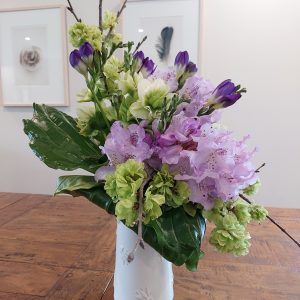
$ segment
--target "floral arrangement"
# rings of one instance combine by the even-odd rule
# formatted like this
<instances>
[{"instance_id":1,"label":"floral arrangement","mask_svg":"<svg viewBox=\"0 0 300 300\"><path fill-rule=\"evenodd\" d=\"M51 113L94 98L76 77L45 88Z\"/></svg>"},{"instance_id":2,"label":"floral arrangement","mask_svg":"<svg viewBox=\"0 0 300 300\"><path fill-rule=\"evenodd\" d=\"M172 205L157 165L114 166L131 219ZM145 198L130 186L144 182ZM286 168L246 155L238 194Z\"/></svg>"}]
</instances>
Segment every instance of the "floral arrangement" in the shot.
<instances>
[{"instance_id":1,"label":"floral arrangement","mask_svg":"<svg viewBox=\"0 0 300 300\"><path fill-rule=\"evenodd\" d=\"M92 176L64 176L59 178L56 194L70 194L74 196L83 196L116 217L138 234L136 247L128 257L129 262L133 260L135 252L145 241L168 260L177 265L185 265L190 271L195 271L202 256L201 242L205 234L206 221L216 224L208 240L218 251L239 256L247 254L250 244L250 236L246 229L248 223L254 221L259 222L266 218L267 212L262 206L248 202L245 196L254 194L261 183L258 178L259 169L251 161L256 149L250 151L246 145L247 137L238 141L220 122L222 109L230 107L238 101L246 90L226 79L216 87L197 75L197 67L190 59L187 51L179 52L173 65L163 70L157 69L153 61L139 50L145 38L135 48L132 42L124 43L120 34L116 32L116 26L127 1L116 15L109 11L100 14L99 26L86 24L77 17L71 5L69 9L78 21L69 29L70 41L75 48L70 55L70 64L84 77L87 88L79 94L80 107L76 118L48 106L34 104L34 116L32 120L24 120L25 132L30 140L30 146L36 155L49 167L68 171L78 169L89 171Z\"/></svg>"}]
</instances>

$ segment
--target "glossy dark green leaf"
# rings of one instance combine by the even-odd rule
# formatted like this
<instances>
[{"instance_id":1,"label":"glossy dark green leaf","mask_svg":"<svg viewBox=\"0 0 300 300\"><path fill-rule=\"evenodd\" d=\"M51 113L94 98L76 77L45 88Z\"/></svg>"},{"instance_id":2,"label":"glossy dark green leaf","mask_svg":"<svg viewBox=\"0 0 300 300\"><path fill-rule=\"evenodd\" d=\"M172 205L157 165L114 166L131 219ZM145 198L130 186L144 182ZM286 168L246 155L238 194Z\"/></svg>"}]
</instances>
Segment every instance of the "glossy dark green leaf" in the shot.
<instances>
[{"instance_id":1,"label":"glossy dark green leaf","mask_svg":"<svg viewBox=\"0 0 300 300\"><path fill-rule=\"evenodd\" d=\"M83 169L93 173L102 165L107 161L107 157L102 155L98 147L88 138L81 135L76 125L76 121L70 116L51 107L44 105L33 104L34 115L32 120L23 120L24 124L24 131L30 139L30 147L39 159L51 168L56 169L68 170Z\"/></svg>"},{"instance_id":2,"label":"glossy dark green leaf","mask_svg":"<svg viewBox=\"0 0 300 300\"><path fill-rule=\"evenodd\" d=\"M203 257L203 253L200 248L202 239L204 237L206 226L205 220L198 211L194 218L187 214L181 206L164 213L161 217L145 226L144 227L143 236L145 241L157 251L165 258L178 266L185 264L190 271L196 271L197 269L198 261Z\"/></svg>"},{"instance_id":3,"label":"glossy dark green leaf","mask_svg":"<svg viewBox=\"0 0 300 300\"><path fill-rule=\"evenodd\" d=\"M74 197L84 196L91 202L100 207L104 209L110 214L115 214L115 204L111 198L107 195L104 189L104 184L95 182L94 177L92 176L74 176L65 176L59 177L57 189L55 193L56 195L61 194L68 194Z\"/></svg>"}]
</instances>

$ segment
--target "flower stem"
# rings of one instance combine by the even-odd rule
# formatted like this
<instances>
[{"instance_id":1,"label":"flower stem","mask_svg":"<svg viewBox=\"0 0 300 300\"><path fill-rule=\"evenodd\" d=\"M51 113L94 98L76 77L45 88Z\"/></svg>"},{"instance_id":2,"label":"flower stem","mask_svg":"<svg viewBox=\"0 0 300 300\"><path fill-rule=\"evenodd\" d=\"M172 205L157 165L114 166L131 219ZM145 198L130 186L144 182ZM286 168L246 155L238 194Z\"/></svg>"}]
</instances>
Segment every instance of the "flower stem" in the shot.
<instances>
[{"instance_id":1,"label":"flower stem","mask_svg":"<svg viewBox=\"0 0 300 300\"><path fill-rule=\"evenodd\" d=\"M74 10L70 0L67 0L69 6L67 8L73 15L77 22L82 22L81 18L78 17Z\"/></svg>"},{"instance_id":2,"label":"flower stem","mask_svg":"<svg viewBox=\"0 0 300 300\"><path fill-rule=\"evenodd\" d=\"M103 31L102 20L103 20L102 18L103 14L102 10L103 6L103 0L99 0L99 28L101 31L102 33Z\"/></svg>"},{"instance_id":3,"label":"flower stem","mask_svg":"<svg viewBox=\"0 0 300 300\"><path fill-rule=\"evenodd\" d=\"M127 259L129 263L133 261L134 259L135 252L137 251L139 244L144 250L144 243L142 235L143 217L143 209L144 189L146 185L147 185L152 178L153 171L148 178L144 181L140 188L139 193L139 204L138 223L138 239L132 252L129 254Z\"/></svg>"},{"instance_id":4,"label":"flower stem","mask_svg":"<svg viewBox=\"0 0 300 300\"><path fill-rule=\"evenodd\" d=\"M280 225L272 218L269 216L267 216L268 221L269 220L277 227L286 235L300 248L300 243L293 237ZM242 194L239 194L240 198L241 198L245 201L250 204L252 204L252 203L247 197Z\"/></svg>"}]
</instances>

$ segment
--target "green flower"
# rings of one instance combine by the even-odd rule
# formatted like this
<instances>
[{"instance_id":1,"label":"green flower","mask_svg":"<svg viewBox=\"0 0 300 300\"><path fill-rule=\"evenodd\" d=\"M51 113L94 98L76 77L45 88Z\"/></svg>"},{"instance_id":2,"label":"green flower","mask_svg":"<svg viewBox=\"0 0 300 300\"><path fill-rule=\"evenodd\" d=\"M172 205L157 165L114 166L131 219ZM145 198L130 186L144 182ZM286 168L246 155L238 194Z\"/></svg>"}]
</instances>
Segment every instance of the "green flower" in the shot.
<instances>
[{"instance_id":1,"label":"green flower","mask_svg":"<svg viewBox=\"0 0 300 300\"><path fill-rule=\"evenodd\" d=\"M114 46L112 45L117 45L121 43L123 40L123 38L121 34L119 33L113 32L110 36L107 42L110 47Z\"/></svg>"},{"instance_id":2,"label":"green flower","mask_svg":"<svg viewBox=\"0 0 300 300\"><path fill-rule=\"evenodd\" d=\"M254 221L263 221L268 216L268 212L263 206L256 204L251 204L249 208L249 210L251 217Z\"/></svg>"},{"instance_id":3,"label":"green flower","mask_svg":"<svg viewBox=\"0 0 300 300\"><path fill-rule=\"evenodd\" d=\"M248 254L250 245L250 236L248 232L245 232L245 228L241 225L237 223L234 229L228 230L221 228L216 227L211 233L209 240L210 244L216 247L219 252L226 253L230 253L236 256L243 256Z\"/></svg>"},{"instance_id":4,"label":"green flower","mask_svg":"<svg viewBox=\"0 0 300 300\"><path fill-rule=\"evenodd\" d=\"M136 220L138 215L137 208L137 193L142 184L147 176L146 172L145 172L143 163L141 163L131 159L121 165L117 166L115 173L111 175L106 176L105 189L108 195L113 198L116 203L116 214L117 218L121 220L125 220L126 226L133 226Z\"/></svg>"},{"instance_id":5,"label":"green flower","mask_svg":"<svg viewBox=\"0 0 300 300\"><path fill-rule=\"evenodd\" d=\"M163 80L159 79L153 81L146 79L141 79L138 84L138 94L139 100L131 105L130 111L134 117L141 119L151 120L154 118L159 116L162 109L165 104L166 100L168 105L171 99L167 97L169 93L169 88Z\"/></svg>"},{"instance_id":6,"label":"green flower","mask_svg":"<svg viewBox=\"0 0 300 300\"><path fill-rule=\"evenodd\" d=\"M254 184L249 186L242 191L245 194L249 196L253 196L252 195L256 194L261 186L261 182L259 180Z\"/></svg>"},{"instance_id":7,"label":"green flower","mask_svg":"<svg viewBox=\"0 0 300 300\"><path fill-rule=\"evenodd\" d=\"M138 94L137 92L138 88L138 84L141 79L141 75L135 74L132 76L129 71L125 73L121 73L119 81L117 82L118 84L119 89L121 90L124 96L129 95L134 99L136 99L138 98Z\"/></svg>"},{"instance_id":8,"label":"green flower","mask_svg":"<svg viewBox=\"0 0 300 300\"><path fill-rule=\"evenodd\" d=\"M73 46L77 48L79 48L83 43L88 42L92 45L95 50L97 50L101 51L102 37L102 36L101 32L97 26L93 25L88 25L82 22L77 22L70 28L69 33L70 41Z\"/></svg>"},{"instance_id":9,"label":"green flower","mask_svg":"<svg viewBox=\"0 0 300 300\"><path fill-rule=\"evenodd\" d=\"M111 56L107 61L104 66L104 73L107 79L114 80L112 81L119 79L120 74L119 73L120 70L122 66L122 62L116 57L115 56Z\"/></svg>"},{"instance_id":10,"label":"green flower","mask_svg":"<svg viewBox=\"0 0 300 300\"><path fill-rule=\"evenodd\" d=\"M251 215L249 211L249 205L243 201L239 200L236 201L232 203L232 207L233 211L236 216L238 220L241 224L245 224L250 223L251 219Z\"/></svg>"},{"instance_id":11,"label":"green flower","mask_svg":"<svg viewBox=\"0 0 300 300\"><path fill-rule=\"evenodd\" d=\"M109 30L107 29L114 28L117 24L118 20L117 15L113 12L109 10L108 10L106 11L105 12L103 18L102 26L104 30Z\"/></svg>"},{"instance_id":12,"label":"green flower","mask_svg":"<svg viewBox=\"0 0 300 300\"><path fill-rule=\"evenodd\" d=\"M123 201L119 201L116 205L115 211L116 215L119 220L125 220L125 224L130 227L133 226L138 217L138 212L136 208L135 209L135 204L133 201L129 200L121 200Z\"/></svg>"},{"instance_id":13,"label":"green flower","mask_svg":"<svg viewBox=\"0 0 300 300\"><path fill-rule=\"evenodd\" d=\"M154 220L158 218L162 215L162 211L161 207L165 202L165 198L163 195L155 194L152 193L152 187L150 186L146 191L145 196L144 207L144 215L145 215L144 219L144 223L146 224L150 222L152 220Z\"/></svg>"},{"instance_id":14,"label":"green flower","mask_svg":"<svg viewBox=\"0 0 300 300\"><path fill-rule=\"evenodd\" d=\"M174 208L178 207L188 202L188 199L190 195L190 189L186 183L182 181L174 181L174 174L171 173L167 165L163 165L160 171L154 176L152 181L150 185L152 186L153 193L163 195L165 198L166 204Z\"/></svg>"},{"instance_id":15,"label":"green flower","mask_svg":"<svg viewBox=\"0 0 300 300\"><path fill-rule=\"evenodd\" d=\"M89 89L84 89L79 93L77 95L79 104L80 103L89 102L93 102L93 98L92 93Z\"/></svg>"}]
</instances>

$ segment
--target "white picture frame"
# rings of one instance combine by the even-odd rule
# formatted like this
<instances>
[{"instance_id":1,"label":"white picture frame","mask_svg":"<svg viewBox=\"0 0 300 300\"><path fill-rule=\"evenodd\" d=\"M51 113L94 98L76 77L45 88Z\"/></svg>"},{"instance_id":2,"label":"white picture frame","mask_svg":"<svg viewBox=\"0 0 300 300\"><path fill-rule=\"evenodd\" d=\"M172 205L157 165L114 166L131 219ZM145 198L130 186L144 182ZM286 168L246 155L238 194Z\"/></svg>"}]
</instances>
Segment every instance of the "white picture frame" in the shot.
<instances>
[{"instance_id":1,"label":"white picture frame","mask_svg":"<svg viewBox=\"0 0 300 300\"><path fill-rule=\"evenodd\" d=\"M51 106L69 106L69 88L67 54L66 13L66 6L58 5L48 5L0 10L0 102L3 106L12 107L16 106L21 107L32 106L33 103L45 104Z\"/></svg>"},{"instance_id":2,"label":"white picture frame","mask_svg":"<svg viewBox=\"0 0 300 300\"><path fill-rule=\"evenodd\" d=\"M124 40L133 41L136 45L144 36L148 37L140 49L148 56L161 68L173 64L176 54L180 51L188 50L191 60L196 63L199 63L201 59L200 55L201 31L200 24L202 23L201 16L202 0L129 0L122 19L122 29ZM161 62L155 46L161 33L161 30L165 27L173 27L173 33L170 53L167 60Z\"/></svg>"}]
</instances>

